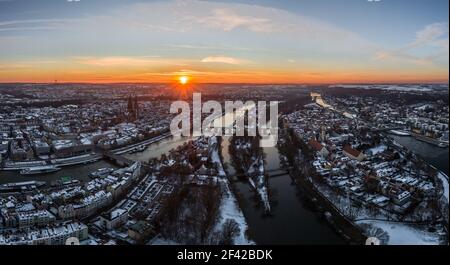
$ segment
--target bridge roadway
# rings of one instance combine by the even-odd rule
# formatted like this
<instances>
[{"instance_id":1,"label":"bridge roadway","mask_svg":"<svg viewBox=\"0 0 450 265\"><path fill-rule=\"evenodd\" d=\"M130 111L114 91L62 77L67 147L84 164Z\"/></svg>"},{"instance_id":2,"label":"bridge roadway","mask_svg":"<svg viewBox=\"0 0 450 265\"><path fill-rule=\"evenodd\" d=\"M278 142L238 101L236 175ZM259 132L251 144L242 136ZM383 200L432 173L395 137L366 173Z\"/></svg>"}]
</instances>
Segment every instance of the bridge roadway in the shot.
<instances>
[{"instance_id":1,"label":"bridge roadway","mask_svg":"<svg viewBox=\"0 0 450 265\"><path fill-rule=\"evenodd\" d=\"M266 170L265 173L266 174L271 178L282 176L289 174L289 171L285 169L279 168L278 169ZM232 177L242 177L249 176L245 173L240 173L242 174L236 174Z\"/></svg>"},{"instance_id":2,"label":"bridge roadway","mask_svg":"<svg viewBox=\"0 0 450 265\"><path fill-rule=\"evenodd\" d=\"M110 161L120 166L128 166L126 167L133 165L136 161L129 159L122 155L117 154L112 151L102 151L101 153L105 159ZM272 178L289 174L289 171L285 169L277 168L279 169L274 169L265 171L265 174L269 174L267 175ZM236 174L238 175L234 175L234 177L239 177L246 176L246 174ZM148 164L144 163L142 163L143 168L148 168Z\"/></svg>"},{"instance_id":3,"label":"bridge roadway","mask_svg":"<svg viewBox=\"0 0 450 265\"><path fill-rule=\"evenodd\" d=\"M403 126L400 127L396 127L384 128L374 128L374 127L370 129L373 132L381 132L393 130L401 130L406 128Z\"/></svg>"},{"instance_id":4,"label":"bridge roadway","mask_svg":"<svg viewBox=\"0 0 450 265\"><path fill-rule=\"evenodd\" d=\"M132 165L137 162L138 161L136 161L129 159L122 155L116 154L112 151L102 151L101 154L102 154L104 159L112 162L122 167L128 167ZM141 162L141 166L147 171L151 169L150 168L148 164L144 162Z\"/></svg>"}]
</instances>

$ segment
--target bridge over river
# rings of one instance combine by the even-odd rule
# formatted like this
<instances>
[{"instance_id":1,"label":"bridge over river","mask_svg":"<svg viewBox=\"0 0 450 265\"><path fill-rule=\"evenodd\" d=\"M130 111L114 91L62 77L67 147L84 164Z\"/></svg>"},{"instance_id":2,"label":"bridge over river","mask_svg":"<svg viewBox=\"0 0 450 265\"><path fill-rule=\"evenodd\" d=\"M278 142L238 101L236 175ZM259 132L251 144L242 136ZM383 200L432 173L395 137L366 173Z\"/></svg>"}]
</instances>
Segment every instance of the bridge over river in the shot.
<instances>
[{"instance_id":1,"label":"bridge over river","mask_svg":"<svg viewBox=\"0 0 450 265\"><path fill-rule=\"evenodd\" d=\"M119 166L124 167L128 167L132 165L138 161L136 161L132 160L122 155L114 153L113 151L103 151L102 154L104 159L109 161ZM150 168L149 165L146 163L142 163L141 161L141 165L147 172Z\"/></svg>"},{"instance_id":2,"label":"bridge over river","mask_svg":"<svg viewBox=\"0 0 450 265\"><path fill-rule=\"evenodd\" d=\"M265 173L267 175L271 178L277 177L284 176L290 173L289 172L287 169L277 168L279 169L276 169L266 170ZM232 176L233 178L244 177L248 176L248 174L244 173L239 173Z\"/></svg>"},{"instance_id":3,"label":"bridge over river","mask_svg":"<svg viewBox=\"0 0 450 265\"><path fill-rule=\"evenodd\" d=\"M373 132L387 132L391 130L404 130L405 128L405 126L393 126L395 127L381 128L376 128L374 127L370 129Z\"/></svg>"}]
</instances>

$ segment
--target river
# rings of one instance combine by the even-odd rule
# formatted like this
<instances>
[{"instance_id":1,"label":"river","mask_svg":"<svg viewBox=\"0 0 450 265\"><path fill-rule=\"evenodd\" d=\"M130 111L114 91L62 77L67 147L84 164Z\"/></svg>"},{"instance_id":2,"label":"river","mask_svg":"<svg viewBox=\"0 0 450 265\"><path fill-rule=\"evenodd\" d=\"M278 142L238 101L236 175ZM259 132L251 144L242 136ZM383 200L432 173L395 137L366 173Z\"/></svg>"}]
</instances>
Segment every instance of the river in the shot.
<instances>
[{"instance_id":1,"label":"river","mask_svg":"<svg viewBox=\"0 0 450 265\"><path fill-rule=\"evenodd\" d=\"M289 175L284 175L268 179L268 187L270 192L271 208L271 216L264 216L264 211L259 204L254 192L247 181L233 180L234 187L240 202L241 207L249 225L249 233L252 239L258 244L345 244L344 239L334 232L333 228L302 199L306 195L301 193L293 183ZM114 167L105 161L100 161L91 164L65 167L60 171L50 174L39 176L21 176L18 171L0 171L0 183L14 182L32 180L42 180L49 183L64 176L70 177L81 180L87 180L89 174L96 169L104 167ZM418 154L448 175L448 163L449 155L448 148L441 148L417 140L412 137L406 137L392 136L395 140ZM187 138L174 137L165 139L150 145L142 152L125 155L130 159L142 161L147 161L151 158L158 157L191 139ZM266 170L280 168L280 161L277 147L263 148L266 155ZM233 175L235 171L230 162L230 156L228 152L229 138L223 136L222 147L222 154L229 175Z\"/></svg>"},{"instance_id":2,"label":"river","mask_svg":"<svg viewBox=\"0 0 450 265\"><path fill-rule=\"evenodd\" d=\"M59 180L64 177L69 177L73 179L77 179L81 181L86 181L90 180L89 175L91 173L97 169L107 167L115 167L115 166L105 161L97 161L99 162L89 163L91 164L62 167L59 171L48 174L40 175L22 175L17 171L0 171L0 184L15 182L31 181L32 180L43 181L50 185L54 181Z\"/></svg>"},{"instance_id":3,"label":"river","mask_svg":"<svg viewBox=\"0 0 450 265\"><path fill-rule=\"evenodd\" d=\"M406 136L388 135L391 137L398 143L404 146L415 153L421 157L426 161L437 168L442 171L447 175L449 175L449 163L448 165L449 157L449 148L443 148L418 140L411 136Z\"/></svg>"},{"instance_id":4,"label":"river","mask_svg":"<svg viewBox=\"0 0 450 265\"><path fill-rule=\"evenodd\" d=\"M271 208L271 212L270 216L264 215L264 208L258 204L259 200L247 181L234 180L234 185L237 195L240 199L240 205L247 220L249 227L249 233L251 238L258 244L345 244L344 239L334 231L332 227L302 199L303 194L299 191L289 175L285 175L269 178L268 183L268 187L270 194ZM266 166L266 170L276 169L280 169L280 159L277 147L264 147ZM229 161L229 156L228 149L229 143L227 137L222 142L222 155L224 159ZM234 174L235 170L228 162L227 170L230 175Z\"/></svg>"},{"instance_id":5,"label":"river","mask_svg":"<svg viewBox=\"0 0 450 265\"><path fill-rule=\"evenodd\" d=\"M98 161L90 164L69 166L62 167L62 169L53 173L42 175L30 175L26 176L20 174L19 171L0 171L0 184L15 182L29 181L32 180L44 181L49 185L54 181L59 180L63 177L68 177L82 181L90 181L89 174L100 168L111 167L116 168L116 166L106 161ZM188 141L188 138L174 137L170 138L166 138L150 145L142 152L130 154L125 154L125 157L138 161L146 162L151 158L157 158L183 143Z\"/></svg>"},{"instance_id":6,"label":"river","mask_svg":"<svg viewBox=\"0 0 450 265\"><path fill-rule=\"evenodd\" d=\"M254 191L250 187L248 182L234 181L234 185L239 196L242 209L249 226L251 238L258 244L343 244L344 240L333 231L331 227L301 200L296 187L292 182L289 174L269 179L269 188L271 193L272 209L272 215L268 217L263 215L263 209L258 206ZM66 176L81 180L89 180L88 174L99 168L114 166L104 161L100 161L91 164L75 166L64 167L59 171L51 174L34 176L23 176L17 171L0 171L0 183L14 182L32 180L41 180L49 183L62 177ZM158 157L181 144L188 142L189 138L174 137L165 139L150 145L142 152L124 155L129 158L140 161L147 161L151 158ZM280 161L277 148L264 148L266 154L267 170L279 168ZM231 176L234 172L234 168L226 161L230 161L228 150L229 138L224 136L222 143L222 154L226 163L227 171Z\"/></svg>"},{"instance_id":7,"label":"river","mask_svg":"<svg viewBox=\"0 0 450 265\"><path fill-rule=\"evenodd\" d=\"M163 154L168 154L170 150L189 141L189 140L193 138L185 137L169 137L148 146L143 152L139 152L130 154L125 154L124 156L129 159L136 161L147 162L152 158L159 158Z\"/></svg>"}]
</instances>

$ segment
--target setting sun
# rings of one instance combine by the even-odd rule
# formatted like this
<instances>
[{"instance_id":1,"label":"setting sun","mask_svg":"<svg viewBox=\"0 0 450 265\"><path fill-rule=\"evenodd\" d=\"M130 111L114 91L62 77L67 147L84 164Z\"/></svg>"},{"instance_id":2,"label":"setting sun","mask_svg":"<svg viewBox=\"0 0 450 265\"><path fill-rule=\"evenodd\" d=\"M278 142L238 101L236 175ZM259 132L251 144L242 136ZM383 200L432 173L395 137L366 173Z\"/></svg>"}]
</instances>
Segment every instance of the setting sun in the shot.
<instances>
[{"instance_id":1,"label":"setting sun","mask_svg":"<svg viewBox=\"0 0 450 265\"><path fill-rule=\"evenodd\" d=\"M189 80L190 79L186 76L180 76L179 78L179 82L184 85L185 84L187 84Z\"/></svg>"}]
</instances>

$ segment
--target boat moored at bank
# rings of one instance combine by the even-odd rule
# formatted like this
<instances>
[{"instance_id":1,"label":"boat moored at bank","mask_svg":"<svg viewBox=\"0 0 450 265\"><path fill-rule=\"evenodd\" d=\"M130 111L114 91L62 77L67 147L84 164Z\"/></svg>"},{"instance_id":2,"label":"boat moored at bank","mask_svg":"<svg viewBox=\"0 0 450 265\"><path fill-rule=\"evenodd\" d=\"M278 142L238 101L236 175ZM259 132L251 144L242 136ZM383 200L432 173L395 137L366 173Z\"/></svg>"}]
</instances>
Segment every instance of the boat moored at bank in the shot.
<instances>
[{"instance_id":1,"label":"boat moored at bank","mask_svg":"<svg viewBox=\"0 0 450 265\"><path fill-rule=\"evenodd\" d=\"M32 175L43 174L52 173L60 170L62 168L52 165L49 166L45 166L31 167L23 169L20 172L21 175Z\"/></svg>"},{"instance_id":2,"label":"boat moored at bank","mask_svg":"<svg viewBox=\"0 0 450 265\"><path fill-rule=\"evenodd\" d=\"M42 186L45 185L45 182L41 181L28 181L24 182L8 183L0 185L0 192L10 192L19 191L32 190Z\"/></svg>"}]
</instances>

